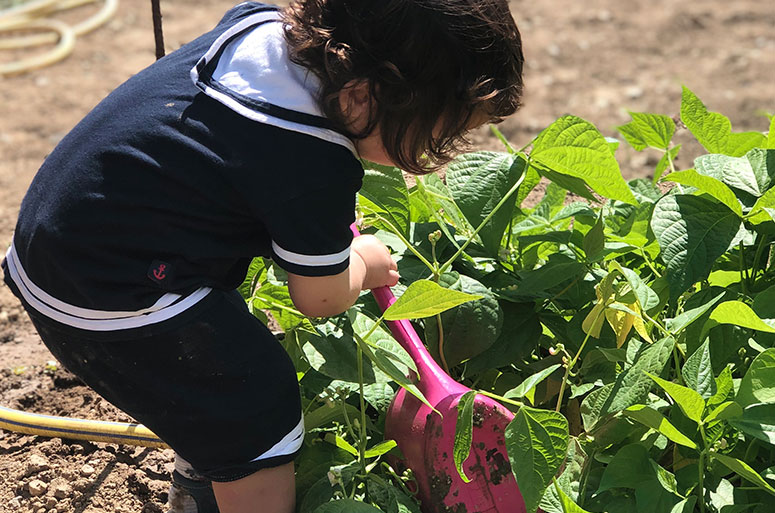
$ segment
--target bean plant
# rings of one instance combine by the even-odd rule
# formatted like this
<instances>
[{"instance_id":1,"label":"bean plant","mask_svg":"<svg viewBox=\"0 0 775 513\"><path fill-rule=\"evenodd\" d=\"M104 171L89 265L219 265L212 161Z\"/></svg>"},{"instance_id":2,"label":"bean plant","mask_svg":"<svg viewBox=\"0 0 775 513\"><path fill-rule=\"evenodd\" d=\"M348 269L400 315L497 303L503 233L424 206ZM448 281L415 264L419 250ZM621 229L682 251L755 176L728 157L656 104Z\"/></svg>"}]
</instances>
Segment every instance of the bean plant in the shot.
<instances>
[{"instance_id":1,"label":"bean plant","mask_svg":"<svg viewBox=\"0 0 775 513\"><path fill-rule=\"evenodd\" d=\"M434 173L417 179L409 188L400 170L367 164L358 206L362 231L375 234L393 250L402 279L393 292L405 299L404 317L412 319L432 355L452 377L479 393L495 398L530 423L512 423L507 431L507 450L528 511L571 512L762 513L772 511L775 490L775 119L769 115L769 132L733 132L728 117L709 111L695 94L684 87L679 117L632 112L631 121L617 128L622 140L604 137L591 123L570 114L557 120L519 150L493 128L505 147L503 152L479 151L462 155L448 166L444 180ZM382 324L382 313L367 292L347 313L331 319L307 319L292 307L283 270L261 257L253 262L242 292L256 316L271 315L283 332L282 342L297 367L307 433L297 465L297 506L299 513L419 512L411 470L400 467L400 447L383 436L385 413L398 386L422 396L407 377L414 365ZM621 142L659 157L652 179L623 180L616 154ZM682 146L673 142L677 132L690 133L706 151L683 170L676 162ZM525 199L538 186L546 189L535 206L525 206ZM459 428L471 430L470 411L460 407ZM447 301L451 291L470 295L459 301Z\"/></svg>"}]
</instances>

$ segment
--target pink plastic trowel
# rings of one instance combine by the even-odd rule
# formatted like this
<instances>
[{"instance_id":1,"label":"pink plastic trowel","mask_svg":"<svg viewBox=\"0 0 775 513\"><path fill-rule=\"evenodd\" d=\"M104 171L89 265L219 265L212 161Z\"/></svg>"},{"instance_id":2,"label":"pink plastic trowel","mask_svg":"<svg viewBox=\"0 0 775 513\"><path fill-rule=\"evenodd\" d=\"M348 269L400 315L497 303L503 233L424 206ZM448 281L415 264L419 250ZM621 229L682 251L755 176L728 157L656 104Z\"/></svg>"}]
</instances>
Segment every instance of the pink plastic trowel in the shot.
<instances>
[{"instance_id":1,"label":"pink plastic trowel","mask_svg":"<svg viewBox=\"0 0 775 513\"><path fill-rule=\"evenodd\" d=\"M400 463L412 470L417 482L417 494L423 513L526 513L525 504L511 469L505 445L505 429L514 417L513 413L487 396L477 395L474 403L473 426L473 441L470 453L462 466L471 482L465 483L456 470L453 455L458 402L463 395L470 390L447 375L431 356L409 321L386 321L396 341L408 352L417 367L417 375L410 376L427 400L443 415L443 419L430 408L404 389L400 389L391 404L386 417L385 439L394 439L405 458ZM397 299L388 287L382 287L371 291L383 312Z\"/></svg>"}]
</instances>

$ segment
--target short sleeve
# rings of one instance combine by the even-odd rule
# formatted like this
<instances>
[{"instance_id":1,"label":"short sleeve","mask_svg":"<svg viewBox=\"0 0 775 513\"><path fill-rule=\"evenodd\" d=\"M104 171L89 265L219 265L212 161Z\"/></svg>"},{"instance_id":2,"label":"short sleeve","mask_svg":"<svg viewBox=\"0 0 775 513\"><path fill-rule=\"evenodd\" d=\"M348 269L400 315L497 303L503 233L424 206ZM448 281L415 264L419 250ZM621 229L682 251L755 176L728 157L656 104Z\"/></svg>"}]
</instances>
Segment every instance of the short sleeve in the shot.
<instances>
[{"instance_id":1,"label":"short sleeve","mask_svg":"<svg viewBox=\"0 0 775 513\"><path fill-rule=\"evenodd\" d=\"M327 276L342 273L349 265L350 248L353 237L350 226L355 220L355 206L358 187L354 185L346 186L340 184L336 186L328 186L300 194L275 205L273 210L265 214L264 222L271 238L271 253L274 261L285 270L291 273L306 276Z\"/></svg>"}]
</instances>

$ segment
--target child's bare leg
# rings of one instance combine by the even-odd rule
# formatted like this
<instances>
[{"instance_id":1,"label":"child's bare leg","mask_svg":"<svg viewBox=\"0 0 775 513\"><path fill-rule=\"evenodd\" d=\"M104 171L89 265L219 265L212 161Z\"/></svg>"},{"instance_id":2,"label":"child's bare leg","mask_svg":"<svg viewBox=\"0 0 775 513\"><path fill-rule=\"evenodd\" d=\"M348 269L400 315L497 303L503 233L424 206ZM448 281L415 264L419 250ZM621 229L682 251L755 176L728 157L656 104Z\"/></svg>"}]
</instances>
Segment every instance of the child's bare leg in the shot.
<instances>
[{"instance_id":1,"label":"child's bare leg","mask_svg":"<svg viewBox=\"0 0 775 513\"><path fill-rule=\"evenodd\" d=\"M212 482L213 490L221 513L293 513L295 506L295 481L294 464L292 462L281 466L263 469L244 478L230 482Z\"/></svg>"}]
</instances>

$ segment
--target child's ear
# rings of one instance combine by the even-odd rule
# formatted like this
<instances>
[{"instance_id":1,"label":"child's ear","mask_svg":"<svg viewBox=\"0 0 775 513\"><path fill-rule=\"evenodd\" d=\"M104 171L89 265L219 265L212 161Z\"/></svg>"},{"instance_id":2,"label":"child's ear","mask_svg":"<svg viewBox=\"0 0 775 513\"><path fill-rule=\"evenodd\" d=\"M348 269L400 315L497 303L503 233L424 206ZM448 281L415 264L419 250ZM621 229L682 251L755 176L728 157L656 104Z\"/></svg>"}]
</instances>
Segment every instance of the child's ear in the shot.
<instances>
[{"instance_id":1,"label":"child's ear","mask_svg":"<svg viewBox=\"0 0 775 513\"><path fill-rule=\"evenodd\" d=\"M362 80L352 80L345 85L339 93L339 106L343 119L349 130L355 133L361 132L368 125L372 107L372 97L368 81Z\"/></svg>"}]
</instances>

